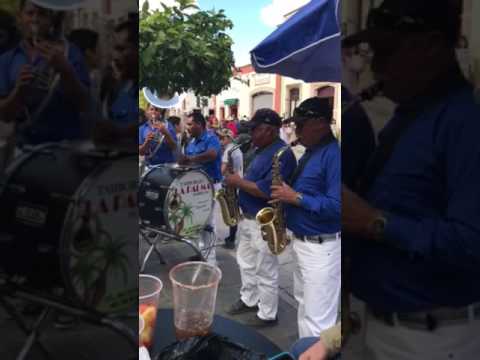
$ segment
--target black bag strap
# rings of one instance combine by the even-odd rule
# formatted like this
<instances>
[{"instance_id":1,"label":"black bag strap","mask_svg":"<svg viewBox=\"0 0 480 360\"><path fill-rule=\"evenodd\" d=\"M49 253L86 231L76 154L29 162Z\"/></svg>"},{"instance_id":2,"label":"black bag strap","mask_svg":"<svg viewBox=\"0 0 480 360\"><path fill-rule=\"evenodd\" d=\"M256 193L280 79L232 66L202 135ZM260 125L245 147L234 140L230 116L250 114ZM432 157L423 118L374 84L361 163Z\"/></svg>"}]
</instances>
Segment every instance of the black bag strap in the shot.
<instances>
[{"instance_id":1,"label":"black bag strap","mask_svg":"<svg viewBox=\"0 0 480 360\"><path fill-rule=\"evenodd\" d=\"M288 180L288 183L291 187L294 183L302 173L306 165L314 152L315 151L328 145L332 142L336 140L336 139L332 133L331 133L317 145L312 149L307 149L304 155L303 155L294 171Z\"/></svg>"}]
</instances>

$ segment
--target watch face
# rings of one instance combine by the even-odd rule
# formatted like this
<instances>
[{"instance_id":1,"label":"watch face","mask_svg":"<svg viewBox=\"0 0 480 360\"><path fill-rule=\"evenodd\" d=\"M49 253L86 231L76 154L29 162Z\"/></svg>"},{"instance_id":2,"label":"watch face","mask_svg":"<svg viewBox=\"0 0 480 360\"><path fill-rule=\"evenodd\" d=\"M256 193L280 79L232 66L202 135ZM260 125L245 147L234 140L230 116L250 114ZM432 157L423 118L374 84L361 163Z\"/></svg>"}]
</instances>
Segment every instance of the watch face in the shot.
<instances>
[{"instance_id":1,"label":"watch face","mask_svg":"<svg viewBox=\"0 0 480 360\"><path fill-rule=\"evenodd\" d=\"M372 231L374 235L375 239L382 239L383 237L386 224L386 219L384 218L377 218L372 224Z\"/></svg>"}]
</instances>

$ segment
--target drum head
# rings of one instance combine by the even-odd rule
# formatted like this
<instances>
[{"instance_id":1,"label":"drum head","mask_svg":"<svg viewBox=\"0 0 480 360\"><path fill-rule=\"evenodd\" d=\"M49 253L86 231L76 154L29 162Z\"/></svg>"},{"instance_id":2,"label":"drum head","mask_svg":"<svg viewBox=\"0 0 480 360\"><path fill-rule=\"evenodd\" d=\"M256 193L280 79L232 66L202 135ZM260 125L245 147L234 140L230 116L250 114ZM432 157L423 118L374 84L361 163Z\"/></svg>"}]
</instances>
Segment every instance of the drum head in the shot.
<instances>
[{"instance_id":1,"label":"drum head","mask_svg":"<svg viewBox=\"0 0 480 360\"><path fill-rule=\"evenodd\" d=\"M104 313L119 313L132 308L138 300L138 218L137 197L138 183L137 158L125 158L103 167L86 179L76 195L77 201L70 209L62 238L63 260L62 266L67 287L83 305Z\"/></svg>"},{"instance_id":2,"label":"drum head","mask_svg":"<svg viewBox=\"0 0 480 360\"><path fill-rule=\"evenodd\" d=\"M214 192L212 183L207 175L203 171L197 170L192 170L181 173L181 175L176 177L170 185L164 203L163 214L166 222L171 230L176 234L187 237L195 237L203 230L213 209Z\"/></svg>"}]
</instances>

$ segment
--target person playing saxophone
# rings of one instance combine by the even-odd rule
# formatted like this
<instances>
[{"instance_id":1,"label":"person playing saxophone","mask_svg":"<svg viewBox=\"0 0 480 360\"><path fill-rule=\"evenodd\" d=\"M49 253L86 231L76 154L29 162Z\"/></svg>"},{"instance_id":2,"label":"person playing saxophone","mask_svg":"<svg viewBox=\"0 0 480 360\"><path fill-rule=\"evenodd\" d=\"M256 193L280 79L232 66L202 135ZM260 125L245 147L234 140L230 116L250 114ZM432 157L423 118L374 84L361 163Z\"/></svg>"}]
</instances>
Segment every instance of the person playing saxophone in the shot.
<instances>
[{"instance_id":1,"label":"person playing saxophone","mask_svg":"<svg viewBox=\"0 0 480 360\"><path fill-rule=\"evenodd\" d=\"M272 185L272 201L281 201L285 207L287 232L293 241L293 254L295 266L294 277L294 295L299 304L298 313L299 338L312 337L318 338L322 332L336 324L341 287L341 252L340 229L341 201L341 158L340 147L331 130L332 116L332 107L328 99L315 97L304 101L294 110L295 131L300 143L305 146L306 150L292 176L281 185Z\"/></svg>"},{"instance_id":2,"label":"person playing saxophone","mask_svg":"<svg viewBox=\"0 0 480 360\"><path fill-rule=\"evenodd\" d=\"M246 321L249 326L271 326L277 324L279 274L278 273L278 257L270 252L267 242L263 240L260 227L256 222L255 217L258 211L269 206L270 194L270 189L272 181L272 161L276 153L287 145L279 137L279 130L281 126L281 120L278 114L270 109L259 109L254 115L250 123L252 144L256 147L256 154L246 171L243 179L237 174L228 175L225 179L226 185L239 188L239 204L243 215L238 225L238 238L237 261L240 269L242 285L240 292L240 298L227 310L231 316L253 311L256 315ZM296 165L296 160L292 151L289 149L284 152L280 159L281 166L280 171L283 179L289 179Z\"/></svg>"}]
</instances>

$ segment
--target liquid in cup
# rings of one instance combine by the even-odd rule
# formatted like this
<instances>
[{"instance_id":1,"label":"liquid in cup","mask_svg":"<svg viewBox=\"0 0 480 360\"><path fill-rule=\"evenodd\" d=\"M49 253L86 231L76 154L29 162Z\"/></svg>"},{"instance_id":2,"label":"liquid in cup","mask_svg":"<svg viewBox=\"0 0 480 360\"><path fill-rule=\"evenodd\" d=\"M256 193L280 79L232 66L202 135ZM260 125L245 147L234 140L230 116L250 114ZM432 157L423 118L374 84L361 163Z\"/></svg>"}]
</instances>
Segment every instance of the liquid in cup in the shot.
<instances>
[{"instance_id":1,"label":"liquid in cup","mask_svg":"<svg viewBox=\"0 0 480 360\"><path fill-rule=\"evenodd\" d=\"M139 313L144 321L144 328L140 335L140 346L144 346L148 348L152 346L157 315L157 311L159 300L159 296L163 286L161 280L154 276L150 275L142 275L139 276Z\"/></svg>"},{"instance_id":2,"label":"liquid in cup","mask_svg":"<svg viewBox=\"0 0 480 360\"><path fill-rule=\"evenodd\" d=\"M172 283L174 306L174 323L176 338L180 340L195 336L204 336L210 333L212 325L215 308L218 286L222 276L221 270L217 267L203 262L187 262L175 266L170 272L170 279Z\"/></svg>"}]
</instances>

